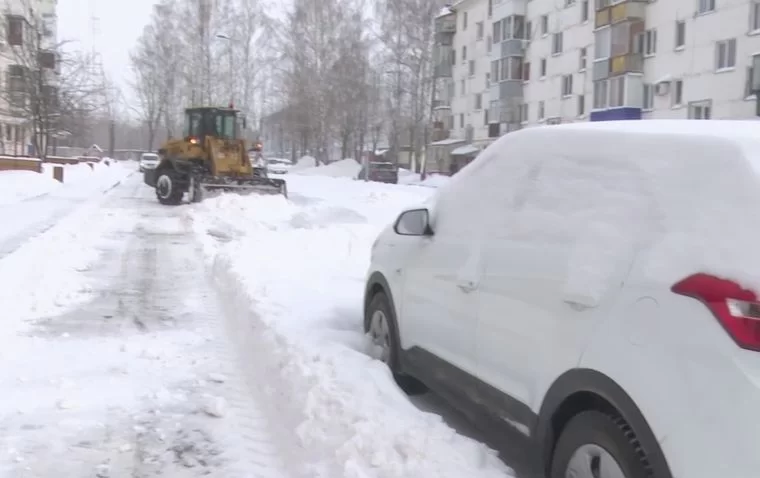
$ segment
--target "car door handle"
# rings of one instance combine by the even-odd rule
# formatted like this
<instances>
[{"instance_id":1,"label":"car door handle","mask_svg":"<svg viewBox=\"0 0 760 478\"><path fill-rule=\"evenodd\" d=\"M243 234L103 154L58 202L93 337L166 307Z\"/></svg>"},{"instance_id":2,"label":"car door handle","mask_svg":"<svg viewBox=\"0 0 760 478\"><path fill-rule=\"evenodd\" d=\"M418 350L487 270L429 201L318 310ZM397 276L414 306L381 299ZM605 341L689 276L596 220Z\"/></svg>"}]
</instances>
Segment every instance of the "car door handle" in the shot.
<instances>
[{"instance_id":1,"label":"car door handle","mask_svg":"<svg viewBox=\"0 0 760 478\"><path fill-rule=\"evenodd\" d=\"M478 286L476 282L472 281L464 280L460 280L457 284L460 290L461 290L466 293L469 293L477 289Z\"/></svg>"}]
</instances>

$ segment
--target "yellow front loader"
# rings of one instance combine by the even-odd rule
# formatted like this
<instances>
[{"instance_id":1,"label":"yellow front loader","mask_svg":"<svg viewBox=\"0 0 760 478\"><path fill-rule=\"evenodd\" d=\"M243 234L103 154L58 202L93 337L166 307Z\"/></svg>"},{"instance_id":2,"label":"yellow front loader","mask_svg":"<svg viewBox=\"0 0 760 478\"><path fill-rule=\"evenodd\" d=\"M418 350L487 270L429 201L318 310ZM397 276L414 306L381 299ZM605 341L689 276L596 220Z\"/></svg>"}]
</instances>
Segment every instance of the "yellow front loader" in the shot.
<instances>
[{"instance_id":1,"label":"yellow front loader","mask_svg":"<svg viewBox=\"0 0 760 478\"><path fill-rule=\"evenodd\" d=\"M245 120L235 108L200 107L186 109L184 134L182 139L170 139L158 151L160 159L156 168L144 171L144 182L155 189L158 201L169 206L181 204L184 194L188 192L191 203L201 201L207 191L231 191L241 193L253 192L282 194L287 197L287 185L283 179L269 178L266 169L254 167L241 132L245 129Z\"/></svg>"}]
</instances>

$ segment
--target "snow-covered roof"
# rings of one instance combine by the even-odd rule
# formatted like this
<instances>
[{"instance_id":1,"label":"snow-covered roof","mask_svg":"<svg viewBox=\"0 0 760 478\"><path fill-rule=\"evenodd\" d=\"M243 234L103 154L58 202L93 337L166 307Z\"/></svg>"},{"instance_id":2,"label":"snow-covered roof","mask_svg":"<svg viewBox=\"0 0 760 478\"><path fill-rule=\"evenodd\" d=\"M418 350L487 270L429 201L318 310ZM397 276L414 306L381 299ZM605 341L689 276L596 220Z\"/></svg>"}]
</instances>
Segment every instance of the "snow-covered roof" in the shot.
<instances>
[{"instance_id":1,"label":"snow-covered roof","mask_svg":"<svg viewBox=\"0 0 760 478\"><path fill-rule=\"evenodd\" d=\"M454 13L450 7L447 6L442 8L436 16L435 18L438 18L450 15Z\"/></svg>"},{"instance_id":2,"label":"snow-covered roof","mask_svg":"<svg viewBox=\"0 0 760 478\"><path fill-rule=\"evenodd\" d=\"M450 145L464 142L464 140L462 139L452 138L448 138L446 139L431 143L431 146L439 146Z\"/></svg>"},{"instance_id":3,"label":"snow-covered roof","mask_svg":"<svg viewBox=\"0 0 760 478\"><path fill-rule=\"evenodd\" d=\"M669 82L673 80L673 76L671 74L667 74L663 76L656 81L655 84L660 83Z\"/></svg>"},{"instance_id":4,"label":"snow-covered roof","mask_svg":"<svg viewBox=\"0 0 760 478\"><path fill-rule=\"evenodd\" d=\"M452 151L451 152L452 155L469 155L478 153L480 150L477 148L473 146L468 144L457 148Z\"/></svg>"}]
</instances>

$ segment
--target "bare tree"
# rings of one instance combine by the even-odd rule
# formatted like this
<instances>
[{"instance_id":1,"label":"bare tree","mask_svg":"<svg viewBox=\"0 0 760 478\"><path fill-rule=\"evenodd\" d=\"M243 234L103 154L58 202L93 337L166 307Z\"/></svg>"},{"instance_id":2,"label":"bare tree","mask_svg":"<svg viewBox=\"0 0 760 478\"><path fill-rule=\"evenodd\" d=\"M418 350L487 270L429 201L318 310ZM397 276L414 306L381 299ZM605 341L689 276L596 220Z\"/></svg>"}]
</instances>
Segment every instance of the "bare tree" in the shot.
<instances>
[{"instance_id":1,"label":"bare tree","mask_svg":"<svg viewBox=\"0 0 760 478\"><path fill-rule=\"evenodd\" d=\"M31 142L36 154L44 158L47 154L47 147L52 136L61 132L64 118L82 117L101 108L104 100L101 76L92 55L63 50L64 43L55 40L50 18L45 17L31 7L35 4L29 0L21 0L21 8L17 10L7 7L5 18L5 34L9 49L7 55L11 63L7 71L5 88L0 88L0 98L3 108L12 116L27 120L31 130Z\"/></svg>"},{"instance_id":2,"label":"bare tree","mask_svg":"<svg viewBox=\"0 0 760 478\"><path fill-rule=\"evenodd\" d=\"M164 58L156 47L160 44L157 33L153 25L148 25L139 39L136 50L131 53L130 58L134 75L133 88L139 104L139 118L149 131L146 146L148 150L153 150L155 141L156 131L160 123L165 105L166 80L162 74Z\"/></svg>"}]
</instances>

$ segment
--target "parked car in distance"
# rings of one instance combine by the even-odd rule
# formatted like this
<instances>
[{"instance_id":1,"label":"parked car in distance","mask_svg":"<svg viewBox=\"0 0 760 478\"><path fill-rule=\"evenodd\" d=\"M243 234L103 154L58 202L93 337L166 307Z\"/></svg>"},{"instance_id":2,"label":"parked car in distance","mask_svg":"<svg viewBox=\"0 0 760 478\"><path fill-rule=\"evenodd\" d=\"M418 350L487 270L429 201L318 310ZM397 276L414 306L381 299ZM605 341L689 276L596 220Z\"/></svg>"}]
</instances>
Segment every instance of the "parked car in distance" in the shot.
<instances>
[{"instance_id":1,"label":"parked car in distance","mask_svg":"<svg viewBox=\"0 0 760 478\"><path fill-rule=\"evenodd\" d=\"M760 200L760 124L753 121L646 120L580 123L530 128L502 136L425 203L402 212L373 244L364 300L364 329L373 340L372 355L388 364L399 384L409 392L430 388L466 412L484 413L525 440L535 472L548 477L667 478L753 477L760 471L760 426L760 224L754 220Z\"/></svg>"},{"instance_id":2,"label":"parked car in distance","mask_svg":"<svg viewBox=\"0 0 760 478\"><path fill-rule=\"evenodd\" d=\"M363 165L358 174L356 179L373 181L396 184L398 183L398 167L393 163L387 162L372 161L368 163L368 168Z\"/></svg>"},{"instance_id":3,"label":"parked car in distance","mask_svg":"<svg viewBox=\"0 0 760 478\"><path fill-rule=\"evenodd\" d=\"M139 165L139 171L143 172L148 169L154 169L158 166L159 162L159 156L154 153L143 153L140 158Z\"/></svg>"},{"instance_id":4,"label":"parked car in distance","mask_svg":"<svg viewBox=\"0 0 760 478\"><path fill-rule=\"evenodd\" d=\"M278 158L268 157L267 160L268 164L267 166L270 174L287 174L293 165L292 161L288 159L284 158Z\"/></svg>"}]
</instances>

